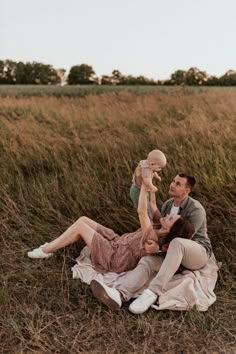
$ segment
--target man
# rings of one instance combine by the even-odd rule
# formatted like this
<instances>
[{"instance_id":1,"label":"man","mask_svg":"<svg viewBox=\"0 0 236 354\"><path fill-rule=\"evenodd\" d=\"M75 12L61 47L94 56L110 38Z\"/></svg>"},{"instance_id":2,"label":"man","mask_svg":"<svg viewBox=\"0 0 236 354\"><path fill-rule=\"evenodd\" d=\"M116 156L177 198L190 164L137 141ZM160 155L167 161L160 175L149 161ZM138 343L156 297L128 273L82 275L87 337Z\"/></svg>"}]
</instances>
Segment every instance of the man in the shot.
<instances>
[{"instance_id":1,"label":"man","mask_svg":"<svg viewBox=\"0 0 236 354\"><path fill-rule=\"evenodd\" d=\"M163 205L160 213L156 205L155 193L151 194L150 206L152 214L155 218L162 217L179 214L185 217L193 224L195 231L191 240L176 238L171 241L165 258L156 254L160 251L159 246L156 242L150 241L145 244L145 249L150 255L142 258L136 268L126 273L116 281L113 288L107 286L99 281L93 280L91 283L91 288L95 297L113 310L117 310L122 306L122 301L129 301L137 291L144 290L141 296L131 303L129 310L135 314L139 314L144 312L153 304L157 301L158 297L164 293L166 285L179 268L181 264L188 269L194 270L202 268L207 262L212 252L211 244L207 234L206 214L202 205L196 200L188 196L195 184L195 178L180 172L173 180L170 185L169 193L172 198L166 201Z\"/></svg>"}]
</instances>

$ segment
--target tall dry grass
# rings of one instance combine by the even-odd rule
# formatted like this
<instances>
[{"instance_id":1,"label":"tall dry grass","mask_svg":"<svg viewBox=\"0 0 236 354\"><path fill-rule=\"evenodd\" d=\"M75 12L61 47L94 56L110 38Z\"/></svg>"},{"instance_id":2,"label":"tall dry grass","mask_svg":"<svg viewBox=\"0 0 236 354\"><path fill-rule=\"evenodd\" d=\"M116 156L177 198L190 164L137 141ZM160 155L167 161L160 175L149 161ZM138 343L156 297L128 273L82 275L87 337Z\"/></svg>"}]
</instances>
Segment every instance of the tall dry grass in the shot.
<instances>
[{"instance_id":1,"label":"tall dry grass","mask_svg":"<svg viewBox=\"0 0 236 354\"><path fill-rule=\"evenodd\" d=\"M1 159L0 182L0 242L2 253L0 260L1 274L0 307L0 346L2 353L229 353L235 352L235 310L233 273L235 261L236 211L235 205L236 145L235 139L236 127L236 91L219 90L197 93L179 90L168 92L156 92L138 95L127 92L109 93L81 98L32 97L24 98L5 97L0 99L0 143ZM168 186L172 178L180 171L187 171L194 174L198 181L194 196L205 206L208 216L209 232L217 259L223 263L216 290L217 302L204 314L194 310L186 313L177 313L169 311L158 313L152 310L139 317L131 315L125 306L117 315L96 302L88 286L72 279L70 269L83 244L75 245L61 251L51 259L43 261L31 261L26 256L27 250L57 236L81 215L86 215L121 233L138 228L137 216L129 199L129 190L132 173L138 161L144 158L150 150L157 147L164 151L168 159L168 165L162 173L163 180L158 196L158 204L168 198Z\"/></svg>"}]
</instances>

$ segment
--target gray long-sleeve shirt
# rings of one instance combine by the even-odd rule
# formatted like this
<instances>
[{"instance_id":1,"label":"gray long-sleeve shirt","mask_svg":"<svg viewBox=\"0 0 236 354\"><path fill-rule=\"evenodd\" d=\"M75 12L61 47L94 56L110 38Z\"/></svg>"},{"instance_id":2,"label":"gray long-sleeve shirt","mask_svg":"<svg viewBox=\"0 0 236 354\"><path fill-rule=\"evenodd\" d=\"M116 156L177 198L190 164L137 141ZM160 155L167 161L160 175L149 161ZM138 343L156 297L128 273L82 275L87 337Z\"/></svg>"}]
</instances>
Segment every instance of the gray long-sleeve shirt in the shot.
<instances>
[{"instance_id":1,"label":"gray long-sleeve shirt","mask_svg":"<svg viewBox=\"0 0 236 354\"><path fill-rule=\"evenodd\" d=\"M195 231L193 235L192 240L193 240L205 247L210 257L212 252L212 248L210 240L207 233L207 226L206 213L203 207L200 202L188 196L180 205L179 214L189 220L193 224ZM161 216L165 216L169 214L174 201L174 197L165 202L162 206L161 211Z\"/></svg>"}]
</instances>

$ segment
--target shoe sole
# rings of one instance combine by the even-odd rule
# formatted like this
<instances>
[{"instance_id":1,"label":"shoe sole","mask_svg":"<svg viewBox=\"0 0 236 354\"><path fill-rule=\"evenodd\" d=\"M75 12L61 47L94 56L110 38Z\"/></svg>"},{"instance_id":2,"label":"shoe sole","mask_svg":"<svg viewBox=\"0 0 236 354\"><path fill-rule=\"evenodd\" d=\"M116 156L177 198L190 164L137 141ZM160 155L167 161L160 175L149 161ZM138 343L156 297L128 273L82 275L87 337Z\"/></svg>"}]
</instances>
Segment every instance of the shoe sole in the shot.
<instances>
[{"instance_id":1,"label":"shoe sole","mask_svg":"<svg viewBox=\"0 0 236 354\"><path fill-rule=\"evenodd\" d=\"M109 308L114 311L119 311L120 309L120 307L118 303L108 296L108 295L105 290L100 283L95 280L92 280L90 286L93 294L96 299L104 304Z\"/></svg>"},{"instance_id":2,"label":"shoe sole","mask_svg":"<svg viewBox=\"0 0 236 354\"><path fill-rule=\"evenodd\" d=\"M29 258L34 259L47 259L53 256L53 254L50 255L45 257L39 256L41 257L37 256L34 256L30 254L29 253L28 251L27 255Z\"/></svg>"}]
</instances>

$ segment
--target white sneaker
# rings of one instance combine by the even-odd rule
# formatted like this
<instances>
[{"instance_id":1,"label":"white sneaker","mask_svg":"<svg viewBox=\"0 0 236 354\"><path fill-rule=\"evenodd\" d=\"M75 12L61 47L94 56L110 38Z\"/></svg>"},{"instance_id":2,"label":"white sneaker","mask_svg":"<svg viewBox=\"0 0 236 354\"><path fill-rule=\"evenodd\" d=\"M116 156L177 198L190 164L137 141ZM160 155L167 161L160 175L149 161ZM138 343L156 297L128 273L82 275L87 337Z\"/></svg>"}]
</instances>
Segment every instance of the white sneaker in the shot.
<instances>
[{"instance_id":1,"label":"white sneaker","mask_svg":"<svg viewBox=\"0 0 236 354\"><path fill-rule=\"evenodd\" d=\"M97 280L92 280L90 285L94 296L97 300L101 302L107 306L111 309L115 311L119 310L121 308L122 304L120 292L114 288L109 287L107 286L103 283Z\"/></svg>"},{"instance_id":2,"label":"white sneaker","mask_svg":"<svg viewBox=\"0 0 236 354\"><path fill-rule=\"evenodd\" d=\"M34 250L27 253L27 254L29 258L38 259L48 258L52 256L54 254L52 253L45 253L42 248L46 245L48 244L46 242L43 246L42 244L39 248L34 249Z\"/></svg>"},{"instance_id":3,"label":"white sneaker","mask_svg":"<svg viewBox=\"0 0 236 354\"><path fill-rule=\"evenodd\" d=\"M149 289L145 289L141 295L135 300L131 303L128 310L135 314L141 314L148 310L150 306L156 302L158 296L152 291Z\"/></svg>"}]
</instances>

